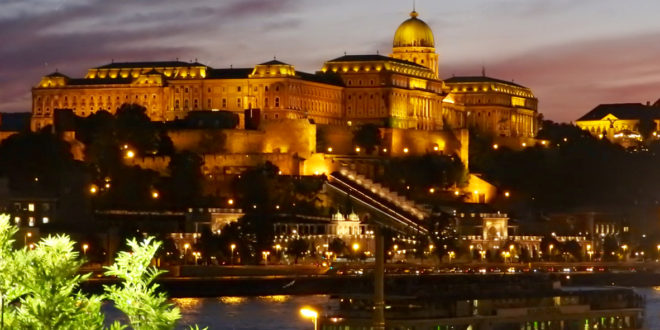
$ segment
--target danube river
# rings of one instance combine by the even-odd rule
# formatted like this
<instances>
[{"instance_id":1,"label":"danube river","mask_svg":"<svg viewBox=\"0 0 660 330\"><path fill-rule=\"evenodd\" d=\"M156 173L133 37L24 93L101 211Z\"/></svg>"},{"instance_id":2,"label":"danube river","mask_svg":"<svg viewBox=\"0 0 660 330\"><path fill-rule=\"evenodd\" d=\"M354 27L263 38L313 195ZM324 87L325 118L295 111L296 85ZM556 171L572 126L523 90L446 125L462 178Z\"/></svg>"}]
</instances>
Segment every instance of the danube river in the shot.
<instances>
[{"instance_id":1,"label":"danube river","mask_svg":"<svg viewBox=\"0 0 660 330\"><path fill-rule=\"evenodd\" d=\"M299 313L300 308L307 305L322 306L328 303L330 296L324 295L284 296L234 297L202 298L176 298L171 300L181 308L182 318L179 329L187 329L188 325L196 324L211 329L245 330L260 329L299 330L311 330L313 326L311 321L301 317ZM645 321L645 329L660 329L660 287L640 288L634 289L646 299ZM106 310L111 319L117 316L114 311Z\"/></svg>"}]
</instances>

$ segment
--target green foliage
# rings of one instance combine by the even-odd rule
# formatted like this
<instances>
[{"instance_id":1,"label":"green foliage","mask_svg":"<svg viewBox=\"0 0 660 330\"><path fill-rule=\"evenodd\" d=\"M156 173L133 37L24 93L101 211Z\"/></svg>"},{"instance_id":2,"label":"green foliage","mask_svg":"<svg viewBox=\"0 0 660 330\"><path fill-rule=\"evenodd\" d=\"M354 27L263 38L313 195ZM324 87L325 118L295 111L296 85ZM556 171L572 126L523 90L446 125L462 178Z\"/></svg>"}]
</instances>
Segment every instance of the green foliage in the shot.
<instances>
[{"instance_id":1,"label":"green foliage","mask_svg":"<svg viewBox=\"0 0 660 330\"><path fill-rule=\"evenodd\" d=\"M18 328L27 329L75 329L88 328L97 329L102 327L103 316L100 312L101 302L101 297L97 296L88 297L82 294L78 289L80 283L88 278L89 274L80 276L78 271L82 263L74 249L74 243L67 236L49 236L38 242L33 250L24 249L16 252L13 260L20 271L16 273L16 283L23 288L25 293L19 300L20 308L16 309L14 325Z\"/></svg>"},{"instance_id":2,"label":"green foliage","mask_svg":"<svg viewBox=\"0 0 660 330\"><path fill-rule=\"evenodd\" d=\"M133 330L169 329L173 328L180 317L179 309L168 303L166 294L157 292L158 285L154 283L155 278L164 272L150 265L150 264L160 245L160 242L153 242L153 237L148 237L141 243L134 239L127 242L132 252L120 252L114 265L106 267L106 275L116 276L124 282L119 286L105 286L106 296L114 302L116 307L126 314Z\"/></svg>"},{"instance_id":3,"label":"green foliage","mask_svg":"<svg viewBox=\"0 0 660 330\"><path fill-rule=\"evenodd\" d=\"M180 318L179 310L167 301L165 294L157 292L158 286L152 282L163 272L149 265L160 245L150 237L139 243L135 240L127 241L132 252L121 252L112 266L107 267L106 275L116 276L122 280L121 285L105 286L106 295L85 295L79 289L80 283L89 278L90 274L80 275L79 271L83 262L74 248L74 242L64 235L46 237L36 244L33 249L12 249L13 237L18 229L10 224L8 215L0 215L0 329L65 329L103 329L104 316L101 310L102 299L112 299L116 307L128 316L129 324L125 325L115 321L108 329L115 330L128 329L142 330L161 329L173 329ZM190 329L199 329L195 326Z\"/></svg>"}]
</instances>

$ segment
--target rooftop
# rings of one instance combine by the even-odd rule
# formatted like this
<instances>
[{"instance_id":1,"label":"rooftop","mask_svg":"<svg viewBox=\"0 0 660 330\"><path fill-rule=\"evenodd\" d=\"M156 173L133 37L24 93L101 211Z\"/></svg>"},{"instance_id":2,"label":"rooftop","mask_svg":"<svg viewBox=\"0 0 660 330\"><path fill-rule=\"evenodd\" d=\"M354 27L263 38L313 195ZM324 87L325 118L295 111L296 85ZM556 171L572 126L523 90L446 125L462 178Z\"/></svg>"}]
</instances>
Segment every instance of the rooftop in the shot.
<instances>
[{"instance_id":1,"label":"rooftop","mask_svg":"<svg viewBox=\"0 0 660 330\"><path fill-rule=\"evenodd\" d=\"M392 58L390 57L377 54L368 54L366 55L346 55L327 61L331 63L334 62L360 62L377 61L381 61L394 62L413 66L429 70L427 68L418 64L411 62L399 59Z\"/></svg>"},{"instance_id":2,"label":"rooftop","mask_svg":"<svg viewBox=\"0 0 660 330\"><path fill-rule=\"evenodd\" d=\"M577 120L577 121L600 120L610 114L619 119L639 119L645 116L650 116L653 118L660 118L660 107L648 106L641 103L622 103L618 104L603 104L599 105Z\"/></svg>"},{"instance_id":3,"label":"rooftop","mask_svg":"<svg viewBox=\"0 0 660 330\"><path fill-rule=\"evenodd\" d=\"M115 62L97 67L95 68L98 69L125 68L152 68L159 67L157 68L166 67L189 67L204 66L206 65L196 62L170 61L147 61L145 62Z\"/></svg>"},{"instance_id":4,"label":"rooftop","mask_svg":"<svg viewBox=\"0 0 660 330\"><path fill-rule=\"evenodd\" d=\"M455 76L444 80L447 84L458 83L500 83L523 88L528 88L526 87L515 83L511 81L507 81L499 79L489 77L485 76Z\"/></svg>"}]
</instances>

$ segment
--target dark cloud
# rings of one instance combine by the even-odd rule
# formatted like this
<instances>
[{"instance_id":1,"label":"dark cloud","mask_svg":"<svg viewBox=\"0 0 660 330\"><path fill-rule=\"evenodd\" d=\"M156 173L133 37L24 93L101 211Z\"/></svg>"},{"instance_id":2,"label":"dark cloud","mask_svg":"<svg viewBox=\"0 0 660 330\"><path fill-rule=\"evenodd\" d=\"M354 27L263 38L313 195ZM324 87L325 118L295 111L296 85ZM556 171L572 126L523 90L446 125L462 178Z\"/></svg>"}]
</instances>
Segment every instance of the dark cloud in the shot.
<instances>
[{"instance_id":1,"label":"dark cloud","mask_svg":"<svg viewBox=\"0 0 660 330\"><path fill-rule=\"evenodd\" d=\"M5 11L0 16L0 68L0 111L28 111L30 106L30 87L35 85L43 75L58 69L62 72L74 76L83 75L86 68L100 65L114 59L120 61L192 58L197 54L213 53L213 50L201 50L190 40L213 40L216 29L253 17L268 30L295 28L301 22L293 18L281 21L269 19L270 15L288 11L299 4L299 0L272 1L268 0L235 0L229 3L210 0L194 2L185 2L177 0L89 0L80 2L59 0L47 1L40 10L28 10L36 1L23 1L3 2L0 11Z\"/></svg>"}]
</instances>

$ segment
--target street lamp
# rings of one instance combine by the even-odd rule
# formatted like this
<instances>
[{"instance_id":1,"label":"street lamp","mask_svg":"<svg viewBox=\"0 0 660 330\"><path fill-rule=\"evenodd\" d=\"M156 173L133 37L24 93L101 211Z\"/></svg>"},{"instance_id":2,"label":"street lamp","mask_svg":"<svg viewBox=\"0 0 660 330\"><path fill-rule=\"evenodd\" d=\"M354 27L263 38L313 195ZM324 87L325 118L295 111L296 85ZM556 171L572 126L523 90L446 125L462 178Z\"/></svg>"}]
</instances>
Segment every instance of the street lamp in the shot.
<instances>
[{"instance_id":1,"label":"street lamp","mask_svg":"<svg viewBox=\"0 0 660 330\"><path fill-rule=\"evenodd\" d=\"M82 245L83 252L86 257L86 251L88 250L89 246L89 245L85 243L85 244Z\"/></svg>"},{"instance_id":2,"label":"street lamp","mask_svg":"<svg viewBox=\"0 0 660 330\"><path fill-rule=\"evenodd\" d=\"M455 257L455 252L453 251L449 251L448 254L449 259L449 263L451 263L453 258Z\"/></svg>"},{"instance_id":3,"label":"street lamp","mask_svg":"<svg viewBox=\"0 0 660 330\"><path fill-rule=\"evenodd\" d=\"M234 251L236 247L236 244L231 243L233 244L230 245L231 253L230 260L230 264L233 265L233 259Z\"/></svg>"},{"instance_id":4,"label":"street lamp","mask_svg":"<svg viewBox=\"0 0 660 330\"><path fill-rule=\"evenodd\" d=\"M27 242L28 238L31 238L32 236L32 232L29 232L29 231L25 234L24 239L24 246L27 246Z\"/></svg>"},{"instance_id":5,"label":"street lamp","mask_svg":"<svg viewBox=\"0 0 660 330\"><path fill-rule=\"evenodd\" d=\"M314 330L318 330L318 323L317 325L318 319L318 312L310 307L304 307L300 309L300 314L305 318L312 319L314 326Z\"/></svg>"},{"instance_id":6,"label":"street lamp","mask_svg":"<svg viewBox=\"0 0 660 330\"><path fill-rule=\"evenodd\" d=\"M187 251L190 247L190 244L189 243L185 243L184 246L184 264L187 264Z\"/></svg>"},{"instance_id":7,"label":"street lamp","mask_svg":"<svg viewBox=\"0 0 660 330\"><path fill-rule=\"evenodd\" d=\"M153 191L152 194L152 198L154 199L158 199L159 197L159 192L157 191Z\"/></svg>"},{"instance_id":8,"label":"street lamp","mask_svg":"<svg viewBox=\"0 0 660 330\"><path fill-rule=\"evenodd\" d=\"M262 251L262 255L264 260L264 265L267 266L268 256L270 255L270 251Z\"/></svg>"},{"instance_id":9,"label":"street lamp","mask_svg":"<svg viewBox=\"0 0 660 330\"><path fill-rule=\"evenodd\" d=\"M357 243L355 243L352 245L352 249L356 252L360 249L360 247L359 243L355 242Z\"/></svg>"},{"instance_id":10,"label":"street lamp","mask_svg":"<svg viewBox=\"0 0 660 330\"><path fill-rule=\"evenodd\" d=\"M486 255L486 251L484 250L480 250L479 252L481 259L482 263L485 259Z\"/></svg>"},{"instance_id":11,"label":"street lamp","mask_svg":"<svg viewBox=\"0 0 660 330\"><path fill-rule=\"evenodd\" d=\"M552 250L554 247L553 243L552 245L551 243L549 246L549 252L548 256L550 259L551 261L552 257Z\"/></svg>"}]
</instances>

